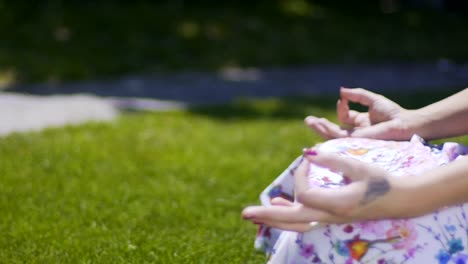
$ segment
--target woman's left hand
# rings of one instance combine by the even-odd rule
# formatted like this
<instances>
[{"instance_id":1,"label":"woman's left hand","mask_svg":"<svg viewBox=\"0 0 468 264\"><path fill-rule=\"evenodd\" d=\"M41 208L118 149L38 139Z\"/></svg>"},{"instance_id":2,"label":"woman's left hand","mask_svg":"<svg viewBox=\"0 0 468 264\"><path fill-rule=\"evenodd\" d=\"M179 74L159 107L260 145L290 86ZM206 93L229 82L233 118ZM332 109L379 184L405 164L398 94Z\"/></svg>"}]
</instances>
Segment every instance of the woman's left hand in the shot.
<instances>
[{"instance_id":1,"label":"woman's left hand","mask_svg":"<svg viewBox=\"0 0 468 264\"><path fill-rule=\"evenodd\" d=\"M412 216L413 212L409 205L408 200L411 195L410 190L405 190L403 185L382 168L353 159L340 156L336 154L322 152L318 153L314 150L305 150L304 159L295 174L296 203L280 198L274 198L271 202L273 206L253 206L245 208L242 213L243 218L258 224L263 224L281 229L304 232L312 229L316 222L325 224L332 223L346 223L363 220L370 220L388 218L400 218ZM309 187L307 178L310 162L329 169L335 172L340 172L352 182L346 185L335 189L317 187Z\"/></svg>"}]
</instances>

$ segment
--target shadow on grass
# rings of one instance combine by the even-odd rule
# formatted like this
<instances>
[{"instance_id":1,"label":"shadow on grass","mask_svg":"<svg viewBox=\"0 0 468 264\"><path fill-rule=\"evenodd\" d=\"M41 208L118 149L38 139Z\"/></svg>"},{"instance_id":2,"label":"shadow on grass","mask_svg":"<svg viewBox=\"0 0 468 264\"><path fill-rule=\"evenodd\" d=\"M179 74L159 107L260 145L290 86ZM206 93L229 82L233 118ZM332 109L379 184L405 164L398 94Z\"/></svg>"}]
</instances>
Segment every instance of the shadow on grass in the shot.
<instances>
[{"instance_id":1,"label":"shadow on grass","mask_svg":"<svg viewBox=\"0 0 468 264\"><path fill-rule=\"evenodd\" d=\"M193 114L208 116L212 118L225 120L254 119L292 119L303 118L308 115L323 116L328 116L330 112L334 113L337 97L328 96L314 96L292 97L260 99L245 98L229 104L224 105L202 106L189 107L188 111ZM420 108L443 99L459 91L461 89L446 89L437 91L425 92L408 92L404 93L398 92L384 93L383 95L399 104L403 107L409 109L415 109ZM367 111L367 108L353 103L350 108L360 111Z\"/></svg>"},{"instance_id":2,"label":"shadow on grass","mask_svg":"<svg viewBox=\"0 0 468 264\"><path fill-rule=\"evenodd\" d=\"M215 118L228 120L231 119L288 119L302 117L313 112L319 111L322 112L334 110L335 98L328 96L325 97L290 97L278 98L260 99L244 98L229 104L224 105L202 106L196 106L189 109L190 112L194 114L204 115Z\"/></svg>"}]
</instances>

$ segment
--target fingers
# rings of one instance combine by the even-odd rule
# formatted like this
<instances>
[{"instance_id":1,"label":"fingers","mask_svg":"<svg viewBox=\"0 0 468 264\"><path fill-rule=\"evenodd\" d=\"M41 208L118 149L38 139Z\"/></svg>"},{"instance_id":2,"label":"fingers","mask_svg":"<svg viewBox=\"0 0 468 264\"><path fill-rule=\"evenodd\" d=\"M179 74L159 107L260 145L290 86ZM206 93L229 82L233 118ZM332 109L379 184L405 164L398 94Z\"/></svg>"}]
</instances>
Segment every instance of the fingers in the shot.
<instances>
[{"instance_id":1,"label":"fingers","mask_svg":"<svg viewBox=\"0 0 468 264\"><path fill-rule=\"evenodd\" d=\"M338 224L350 222L350 219L342 217L325 212L317 213L318 210L302 206L303 205L295 204L292 206L270 206L266 207L262 206L256 206L245 208L242 214L244 219L249 220L256 224L261 224L285 230L288 230L300 232L306 232L325 224Z\"/></svg>"},{"instance_id":2,"label":"fingers","mask_svg":"<svg viewBox=\"0 0 468 264\"><path fill-rule=\"evenodd\" d=\"M331 122L325 118L319 118L312 116L308 116L305 120L306 125L310 127L316 131L319 135L326 139L348 137L348 131L342 128L336 124Z\"/></svg>"},{"instance_id":3,"label":"fingers","mask_svg":"<svg viewBox=\"0 0 468 264\"><path fill-rule=\"evenodd\" d=\"M304 191L308 188L308 177L310 165L310 162L306 159L304 158L294 174L294 180L295 192L298 193ZM304 149L305 152L308 149Z\"/></svg>"},{"instance_id":4,"label":"fingers","mask_svg":"<svg viewBox=\"0 0 468 264\"><path fill-rule=\"evenodd\" d=\"M338 125L324 118L319 121L322 123L326 130L329 136L330 134L331 138L339 138L348 137L348 131L342 128Z\"/></svg>"},{"instance_id":5,"label":"fingers","mask_svg":"<svg viewBox=\"0 0 468 264\"><path fill-rule=\"evenodd\" d=\"M306 232L311 230L312 228L311 224L308 222L298 222L294 223L290 222L275 221L270 219L262 218L256 218L252 219L252 221L258 224L263 224L272 227L284 230L288 230L298 232ZM291 207L294 206L294 203L290 201L280 197L279 197L272 199L271 204L274 206L287 206Z\"/></svg>"},{"instance_id":6,"label":"fingers","mask_svg":"<svg viewBox=\"0 0 468 264\"><path fill-rule=\"evenodd\" d=\"M311 188L298 194L298 202L309 208L313 208L317 210L327 212L332 215L352 218L364 194L366 186L366 182L355 182L335 189L322 188L320 187Z\"/></svg>"},{"instance_id":7,"label":"fingers","mask_svg":"<svg viewBox=\"0 0 468 264\"><path fill-rule=\"evenodd\" d=\"M294 204L294 203L288 200L281 197L276 197L271 200L271 204L277 206L293 206Z\"/></svg>"},{"instance_id":8,"label":"fingers","mask_svg":"<svg viewBox=\"0 0 468 264\"><path fill-rule=\"evenodd\" d=\"M356 128L369 126L371 125L370 121L369 114L368 112L362 113L352 110L350 110L348 114L349 118L349 124L353 125L352 126L352 128Z\"/></svg>"},{"instance_id":9,"label":"fingers","mask_svg":"<svg viewBox=\"0 0 468 264\"><path fill-rule=\"evenodd\" d=\"M349 134L351 137L364 138L380 139L389 140L406 140L410 136L404 134L400 131L396 130L395 127L396 127L392 121L387 121L389 122L384 122L380 123L370 126L356 129Z\"/></svg>"},{"instance_id":10,"label":"fingers","mask_svg":"<svg viewBox=\"0 0 468 264\"><path fill-rule=\"evenodd\" d=\"M305 122L307 126L311 128L323 138L325 139L329 139L333 138L329 135L328 131L322 123L317 120L319 119L313 116L309 116L303 121Z\"/></svg>"},{"instance_id":11,"label":"fingers","mask_svg":"<svg viewBox=\"0 0 468 264\"><path fill-rule=\"evenodd\" d=\"M271 223L276 222L299 223L308 223L312 221L325 222L329 222L332 220L337 221L330 213L312 208L307 208L300 204L296 204L293 206L251 206L244 209L242 213L242 217L249 220L266 223L267 222Z\"/></svg>"},{"instance_id":12,"label":"fingers","mask_svg":"<svg viewBox=\"0 0 468 264\"><path fill-rule=\"evenodd\" d=\"M293 231L302 233L310 231L320 226L321 225L317 225L317 227L316 227L307 222L303 223L302 222L298 223L283 222L279 222L273 221L275 222L264 221L266 222L258 222L259 224L263 224L272 227L277 228L283 230Z\"/></svg>"},{"instance_id":13,"label":"fingers","mask_svg":"<svg viewBox=\"0 0 468 264\"><path fill-rule=\"evenodd\" d=\"M352 180L359 180L366 177L361 173L369 170L370 165L364 163L360 161L350 158L341 156L337 154L324 152L319 152L315 155L307 155L305 156L308 161L323 167L329 168L332 171L337 172L341 172Z\"/></svg>"},{"instance_id":14,"label":"fingers","mask_svg":"<svg viewBox=\"0 0 468 264\"><path fill-rule=\"evenodd\" d=\"M321 188L309 188L302 192L297 194L297 201L305 206L328 212L332 214L353 218L368 188L368 179L385 175L386 171L384 169L350 158L345 157L332 153L320 152L316 152L316 155L307 155L304 157L311 162L320 166L328 168L333 171L342 173L352 180L352 183L335 189Z\"/></svg>"},{"instance_id":15,"label":"fingers","mask_svg":"<svg viewBox=\"0 0 468 264\"><path fill-rule=\"evenodd\" d=\"M344 124L349 124L349 111L350 111L347 98L346 100L345 98L339 100L338 99L336 109L339 122L343 123Z\"/></svg>"},{"instance_id":16,"label":"fingers","mask_svg":"<svg viewBox=\"0 0 468 264\"><path fill-rule=\"evenodd\" d=\"M340 92L341 98L343 101L345 99L354 102L359 103L366 106L370 106L371 105L380 98L380 95L374 93L364 89L360 88L349 89L347 88L341 88Z\"/></svg>"}]
</instances>

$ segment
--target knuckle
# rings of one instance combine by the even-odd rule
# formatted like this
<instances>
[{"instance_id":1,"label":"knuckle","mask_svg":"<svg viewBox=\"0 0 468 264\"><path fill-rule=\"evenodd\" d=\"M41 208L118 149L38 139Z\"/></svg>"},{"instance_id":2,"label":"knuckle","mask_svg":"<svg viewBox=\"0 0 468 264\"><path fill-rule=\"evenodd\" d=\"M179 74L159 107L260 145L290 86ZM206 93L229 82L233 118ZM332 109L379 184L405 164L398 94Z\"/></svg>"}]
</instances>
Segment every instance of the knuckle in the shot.
<instances>
[{"instance_id":1,"label":"knuckle","mask_svg":"<svg viewBox=\"0 0 468 264\"><path fill-rule=\"evenodd\" d=\"M353 89L354 90L357 92L362 92L366 90L360 87L358 87Z\"/></svg>"},{"instance_id":2,"label":"knuckle","mask_svg":"<svg viewBox=\"0 0 468 264\"><path fill-rule=\"evenodd\" d=\"M380 103L385 100L387 99L382 95L378 94L373 94L375 98L374 103Z\"/></svg>"}]
</instances>

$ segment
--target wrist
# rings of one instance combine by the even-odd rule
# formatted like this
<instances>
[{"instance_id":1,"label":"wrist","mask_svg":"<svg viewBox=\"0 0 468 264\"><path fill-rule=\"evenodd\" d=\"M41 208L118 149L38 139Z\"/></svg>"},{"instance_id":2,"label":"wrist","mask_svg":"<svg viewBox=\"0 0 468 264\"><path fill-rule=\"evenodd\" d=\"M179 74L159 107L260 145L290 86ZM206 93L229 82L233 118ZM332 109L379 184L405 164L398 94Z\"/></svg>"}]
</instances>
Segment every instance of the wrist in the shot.
<instances>
[{"instance_id":1,"label":"wrist","mask_svg":"<svg viewBox=\"0 0 468 264\"><path fill-rule=\"evenodd\" d=\"M432 212L442 207L440 197L443 195L439 192L439 188L425 179L426 178L419 175L407 175L400 177L392 177L391 182L392 190L395 190L392 194L392 212L394 213L393 218L410 218L422 216Z\"/></svg>"},{"instance_id":2,"label":"wrist","mask_svg":"<svg viewBox=\"0 0 468 264\"><path fill-rule=\"evenodd\" d=\"M401 118L402 126L406 134L410 139L412 135L416 134L420 136L425 139L431 139L433 138L431 129L430 129L431 118L431 114L425 113L422 109L412 110L408 110L406 109L402 111Z\"/></svg>"},{"instance_id":3,"label":"wrist","mask_svg":"<svg viewBox=\"0 0 468 264\"><path fill-rule=\"evenodd\" d=\"M408 177L412 177L414 176L402 177L398 177L390 176L389 180L391 187L391 191L388 196L389 202L389 209L388 214L390 218L402 219L415 217L420 216L432 211L433 210L429 208L425 208L428 204L421 201L421 197L426 197L420 194L421 190L421 186L419 186L408 181Z\"/></svg>"}]
</instances>

